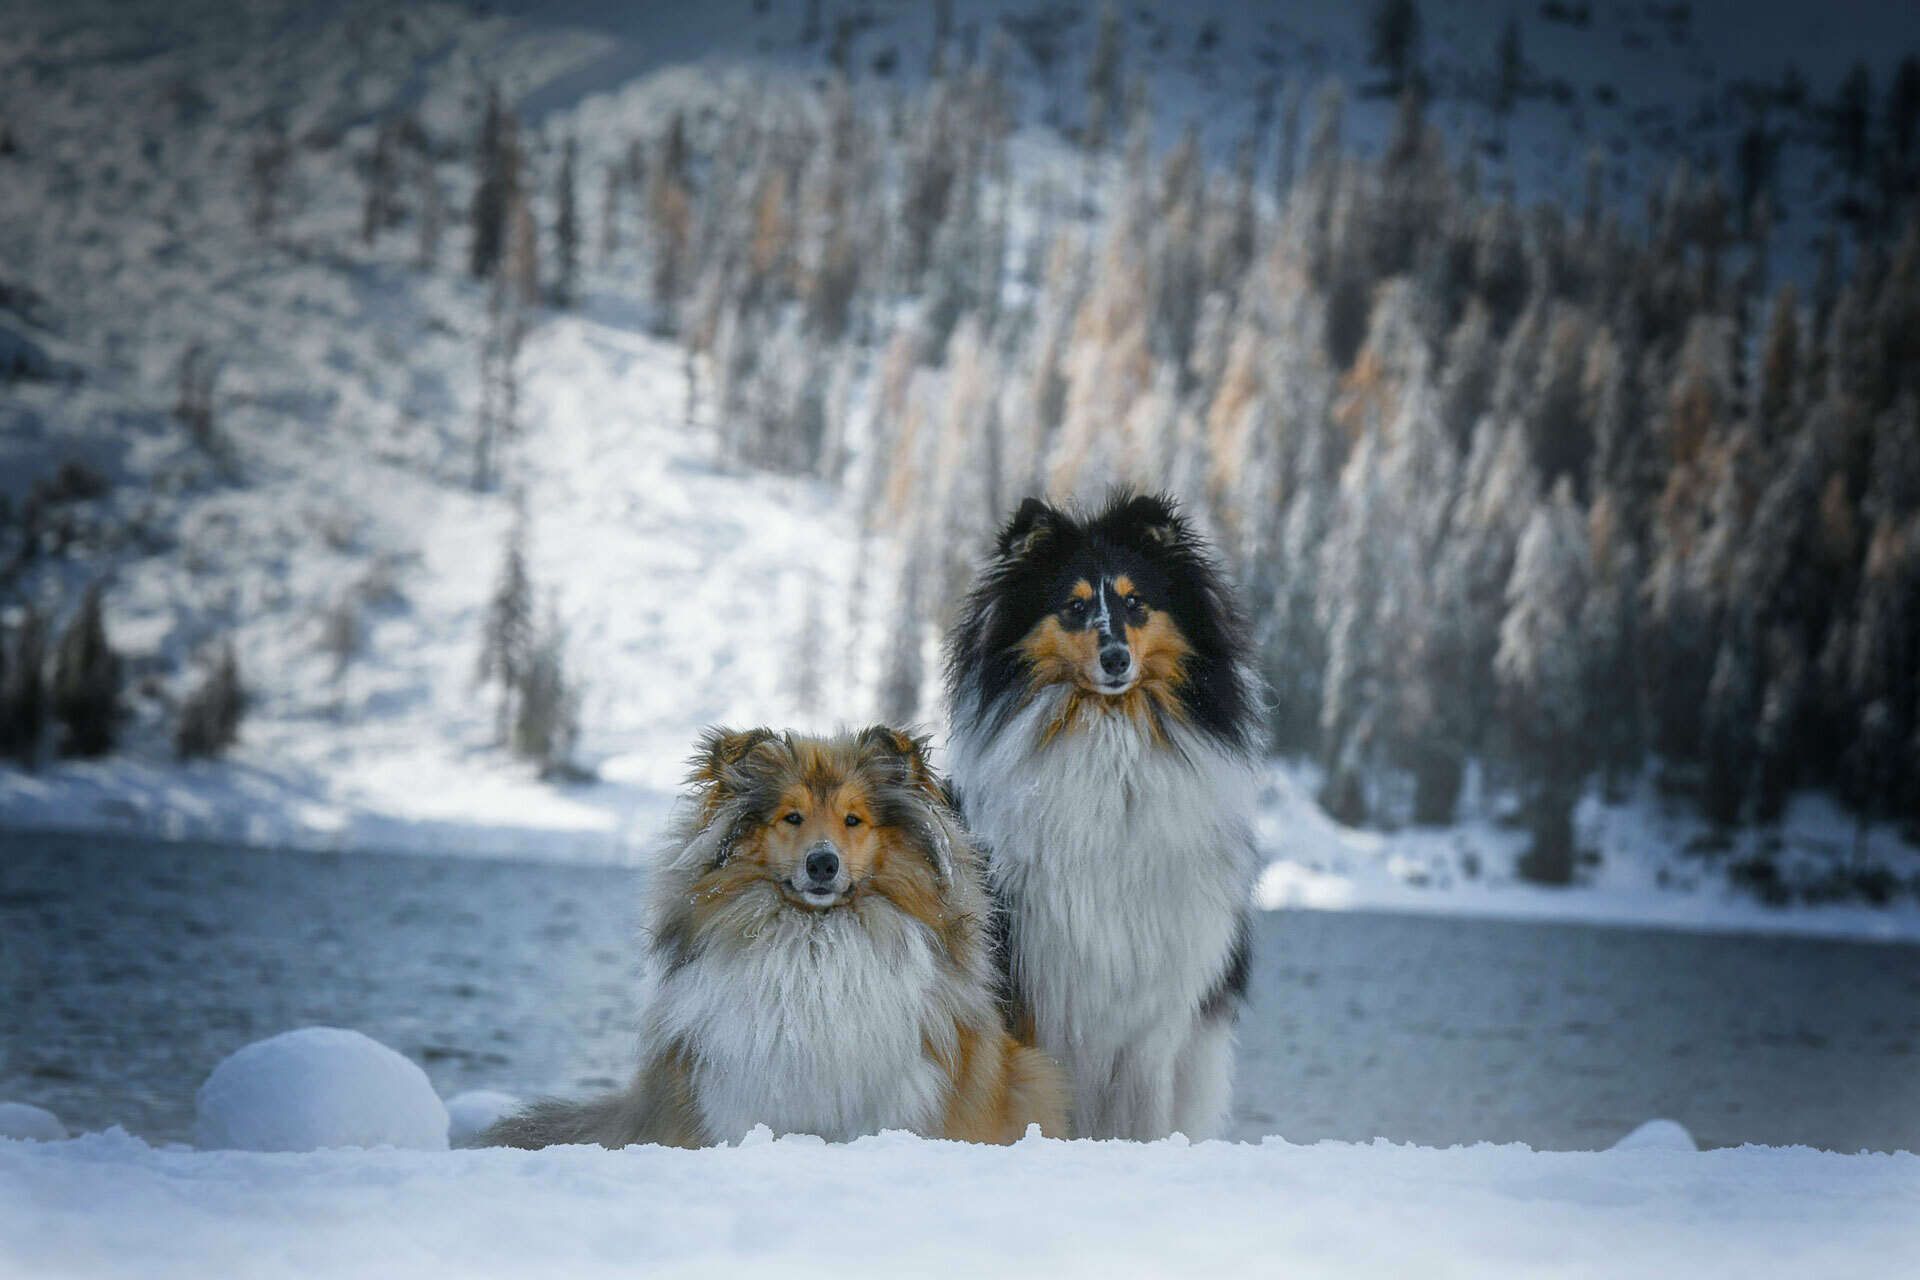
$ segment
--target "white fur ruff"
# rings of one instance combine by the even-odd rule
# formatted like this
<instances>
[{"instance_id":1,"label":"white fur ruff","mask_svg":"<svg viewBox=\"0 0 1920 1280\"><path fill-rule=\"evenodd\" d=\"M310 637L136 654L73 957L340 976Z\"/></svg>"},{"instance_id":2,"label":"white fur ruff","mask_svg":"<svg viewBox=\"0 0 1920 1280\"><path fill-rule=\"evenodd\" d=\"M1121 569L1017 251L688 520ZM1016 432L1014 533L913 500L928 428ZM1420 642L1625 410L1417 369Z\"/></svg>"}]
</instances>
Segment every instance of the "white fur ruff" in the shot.
<instances>
[{"instance_id":1,"label":"white fur ruff","mask_svg":"<svg viewBox=\"0 0 1920 1280\"><path fill-rule=\"evenodd\" d=\"M954 1039L952 1019L938 1017L943 983L932 940L922 925L890 911L868 913L865 925L843 909L817 914L775 909L743 938L709 946L699 958L660 979L650 1014L650 1043L682 1045L688 1057L693 1096L710 1139L734 1142L762 1122L778 1133L807 1133L838 1142L892 1128L933 1134L941 1121L948 1083L925 1049Z\"/></svg>"},{"instance_id":2,"label":"white fur ruff","mask_svg":"<svg viewBox=\"0 0 1920 1280\"><path fill-rule=\"evenodd\" d=\"M1251 824L1257 777L1248 757L1176 722L1168 725L1168 741L1158 742L1124 714L1089 716L1042 748L1039 743L1067 695L1056 689L1043 691L996 735L987 736L974 716L960 716L952 745L952 769L972 828L990 850L989 873L1010 915L1015 983L1032 1013L1040 1046L1064 1064L1074 1079L1075 1136L1153 1139L1177 1130L1197 1139L1218 1134L1231 1100L1232 1022L1201 1017L1201 1006L1227 964L1254 879Z\"/></svg>"}]
</instances>

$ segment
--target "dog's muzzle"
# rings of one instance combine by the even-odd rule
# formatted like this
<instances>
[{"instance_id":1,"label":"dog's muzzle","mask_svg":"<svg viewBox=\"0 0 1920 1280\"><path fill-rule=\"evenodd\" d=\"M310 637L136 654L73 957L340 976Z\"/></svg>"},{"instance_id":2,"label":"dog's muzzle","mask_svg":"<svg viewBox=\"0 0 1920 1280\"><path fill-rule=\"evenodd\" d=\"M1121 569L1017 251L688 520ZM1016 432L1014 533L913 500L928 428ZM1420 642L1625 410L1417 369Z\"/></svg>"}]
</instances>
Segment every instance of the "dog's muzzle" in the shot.
<instances>
[{"instance_id":1,"label":"dog's muzzle","mask_svg":"<svg viewBox=\"0 0 1920 1280\"><path fill-rule=\"evenodd\" d=\"M789 880L789 889L808 906L823 907L835 904L851 886L845 863L838 849L829 842L820 841L809 848Z\"/></svg>"},{"instance_id":2,"label":"dog's muzzle","mask_svg":"<svg viewBox=\"0 0 1920 1280\"><path fill-rule=\"evenodd\" d=\"M1119 635L1103 629L1100 635L1100 645L1097 658L1099 674L1094 686L1101 692L1110 695L1118 695L1130 689L1135 680L1135 666L1133 653L1124 639Z\"/></svg>"}]
</instances>

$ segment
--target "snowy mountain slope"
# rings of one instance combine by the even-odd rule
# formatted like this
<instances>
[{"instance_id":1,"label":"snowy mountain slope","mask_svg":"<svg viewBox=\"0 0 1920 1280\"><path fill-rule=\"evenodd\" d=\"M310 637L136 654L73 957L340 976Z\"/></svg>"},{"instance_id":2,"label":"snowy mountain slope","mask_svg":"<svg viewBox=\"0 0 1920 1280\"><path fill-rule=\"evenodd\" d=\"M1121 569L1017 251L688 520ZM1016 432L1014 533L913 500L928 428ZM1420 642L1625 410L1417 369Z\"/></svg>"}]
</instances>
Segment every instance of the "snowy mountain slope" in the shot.
<instances>
[{"instance_id":1,"label":"snowy mountain slope","mask_svg":"<svg viewBox=\"0 0 1920 1280\"><path fill-rule=\"evenodd\" d=\"M583 757L599 766L600 784L553 788L495 749L491 698L474 685L481 615L514 517L512 495L468 490L487 300L462 271L472 135L484 86L496 81L526 106L536 181L549 181L559 138L579 135L590 175L627 133L820 67L832 32L803 42L802 9L742 3L638 8L582 2L475 12L451 5L39 5L0 38L0 108L23 152L0 162L0 275L38 298L18 327L73 374L9 383L0 395L0 488L17 501L69 459L85 461L113 483L106 497L74 505L83 555L40 571L33 588L54 605L109 568L108 625L133 664L133 749L104 761L0 773L0 820L10 825L83 825L270 843L373 845L588 857L629 857L657 820L694 730L713 719L816 723L870 714L875 642L885 573L861 574L857 512L823 486L716 466L709 407L689 403L684 352L650 336L629 260L589 274L581 308L539 318L522 357L524 418L511 469L529 512L533 581L568 629L571 666L586 680ZM1588 27L1522 14L1537 80L1573 84L1573 103L1535 102L1515 121L1515 180L1523 192L1572 194L1588 142L1615 144L1627 190L1671 161L1675 135L1657 122L1689 119L1733 77L1774 78L1784 49L1820 88L1857 55L1881 71L1904 47L1898 6L1870 6L1821 35L1792 7L1713 4L1655 19L1641 6L1599 7ZM1277 870L1266 902L1411 905L1435 885L1483 909L1722 920L1770 928L1779 918L1706 889L1663 898L1656 878L1699 829L1647 803L1586 813L1604 861L1577 900L1516 888L1505 875L1519 842L1494 820L1386 835L1338 829L1313 807L1300 777L1279 774L1265 824ZM1194 117L1221 152L1246 133L1271 82L1369 79L1360 17L1319 1L1280 9L1225 5L1126 11L1127 46L1169 131ZM1095 12L956 4L953 40L1006 27L1028 115L1078 123ZM410 225L366 247L360 237L362 174L380 115L410 106L429 136L448 229L426 271ZM256 699L238 752L221 765L173 766L165 735L196 655L231 633ZM1484 127L1465 91L1488 55L1480 6L1425 5L1439 122L1464 135ZM850 45L860 81L878 98L922 75L933 51L932 9L875 4ZM249 149L276 117L294 145L282 215L267 236L248 226ZM170 414L180 360L197 343L219 363L214 447L197 444ZM1385 134L1391 104L1362 95L1347 118L1361 144ZM1842 820L1815 813L1787 838L1846 843ZM1031 129L1016 149L1017 163L1056 163L1061 150ZM1689 146L1723 151L1734 121L1686 129ZM356 644L344 666L327 643L345 602ZM1820 187L1818 156L1806 147L1789 183ZM803 698L805 666L829 672L823 690ZM1816 927L1851 930L1855 916L1834 912Z\"/></svg>"},{"instance_id":2,"label":"snowy mountain slope","mask_svg":"<svg viewBox=\"0 0 1920 1280\"><path fill-rule=\"evenodd\" d=\"M288 61L265 63L255 31L194 24L192 41L83 52L82 24L14 51L5 103L34 156L0 195L0 236L9 277L43 297L64 350L86 358L80 378L15 383L0 402L0 455L13 501L68 459L87 462L113 486L81 514L89 555L58 562L32 583L54 607L89 577L111 573L107 621L137 689L133 750L103 761L0 776L0 810L11 824L76 822L255 841L519 848L552 842L620 846L630 810L656 810L697 725L720 719L790 720L800 595L845 601L852 528L821 486L716 469L708 423L689 419L683 354L637 330L639 318L612 293L537 325L522 356L525 408L508 469L528 511L532 580L572 636L570 660L588 676L584 753L621 784L556 793L494 752L492 702L474 687L481 618L514 516L509 494L469 492L485 292L454 271L451 233L436 271L418 270L411 235L359 244L358 116L417 86L423 105L460 106L490 67L532 84L592 54L591 37L537 38L440 7L410 12L403 53L363 66L336 47L353 38L353 13L279 46ZM166 705L181 696L194 654L231 633L254 701L241 748L228 763L177 768L165 762ZM242 184L248 128L276 98L287 99L295 136L345 128L344 141L303 145L293 165L282 226L266 238L249 229ZM215 444L202 448L170 414L177 363L197 344L217 359ZM348 614L354 654L342 665L330 651L329 618ZM464 210L464 166L457 154L437 165ZM827 637L849 616L835 606L821 622Z\"/></svg>"}]
</instances>

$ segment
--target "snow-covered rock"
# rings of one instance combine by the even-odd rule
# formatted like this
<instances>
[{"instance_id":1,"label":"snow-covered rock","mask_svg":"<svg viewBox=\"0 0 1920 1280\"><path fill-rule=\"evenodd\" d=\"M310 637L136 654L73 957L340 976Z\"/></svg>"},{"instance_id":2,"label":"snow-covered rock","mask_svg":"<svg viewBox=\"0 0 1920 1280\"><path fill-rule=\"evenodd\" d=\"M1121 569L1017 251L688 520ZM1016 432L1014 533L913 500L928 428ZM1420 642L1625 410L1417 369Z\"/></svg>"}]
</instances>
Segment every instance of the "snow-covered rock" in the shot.
<instances>
[{"instance_id":1,"label":"snow-covered rock","mask_svg":"<svg viewBox=\"0 0 1920 1280\"><path fill-rule=\"evenodd\" d=\"M465 1091L447 1100L445 1105L449 1118L448 1139L453 1146L461 1146L520 1106L520 1099L499 1091L481 1089Z\"/></svg>"},{"instance_id":2,"label":"snow-covered rock","mask_svg":"<svg viewBox=\"0 0 1920 1280\"><path fill-rule=\"evenodd\" d=\"M201 1148L303 1153L324 1148L385 1146L444 1151L448 1148L449 1114L421 1068L400 1054L357 1031L310 1026L248 1045L221 1061L197 1093L195 1141Z\"/></svg>"},{"instance_id":3,"label":"snow-covered rock","mask_svg":"<svg viewBox=\"0 0 1920 1280\"><path fill-rule=\"evenodd\" d=\"M60 1141L69 1137L66 1128L54 1113L38 1106L14 1102L0 1102L0 1138L30 1141Z\"/></svg>"},{"instance_id":4,"label":"snow-covered rock","mask_svg":"<svg viewBox=\"0 0 1920 1280\"><path fill-rule=\"evenodd\" d=\"M1619 1151L1636 1150L1694 1151L1699 1149L1696 1141L1684 1126L1670 1119L1656 1118L1643 1123L1612 1145L1611 1150Z\"/></svg>"}]
</instances>

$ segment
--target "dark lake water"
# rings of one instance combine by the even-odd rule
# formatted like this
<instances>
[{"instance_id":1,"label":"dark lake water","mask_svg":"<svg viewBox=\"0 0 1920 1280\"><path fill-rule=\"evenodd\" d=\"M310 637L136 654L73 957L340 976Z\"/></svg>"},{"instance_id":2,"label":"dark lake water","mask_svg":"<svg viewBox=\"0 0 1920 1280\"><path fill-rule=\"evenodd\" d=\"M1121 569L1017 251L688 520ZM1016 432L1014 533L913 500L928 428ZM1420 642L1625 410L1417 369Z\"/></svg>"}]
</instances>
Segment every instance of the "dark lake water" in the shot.
<instances>
[{"instance_id":1,"label":"dark lake water","mask_svg":"<svg viewBox=\"0 0 1920 1280\"><path fill-rule=\"evenodd\" d=\"M155 1142L189 1137L195 1089L219 1058L254 1039L315 1022L360 1029L420 1062L444 1095L479 1086L524 1094L606 1088L625 1078L635 1057L639 872L627 869L382 855L285 853L58 836L0 835L0 1098L44 1105L81 1130L117 1123ZM1541 1148L1599 1148L1653 1115L1682 1121L1704 1145L1802 1143L1839 1150L1920 1148L1920 947L1377 915L1285 912L1260 917L1252 1004L1244 1020L1234 1136L1420 1142L1522 1141Z\"/></svg>"}]
</instances>

